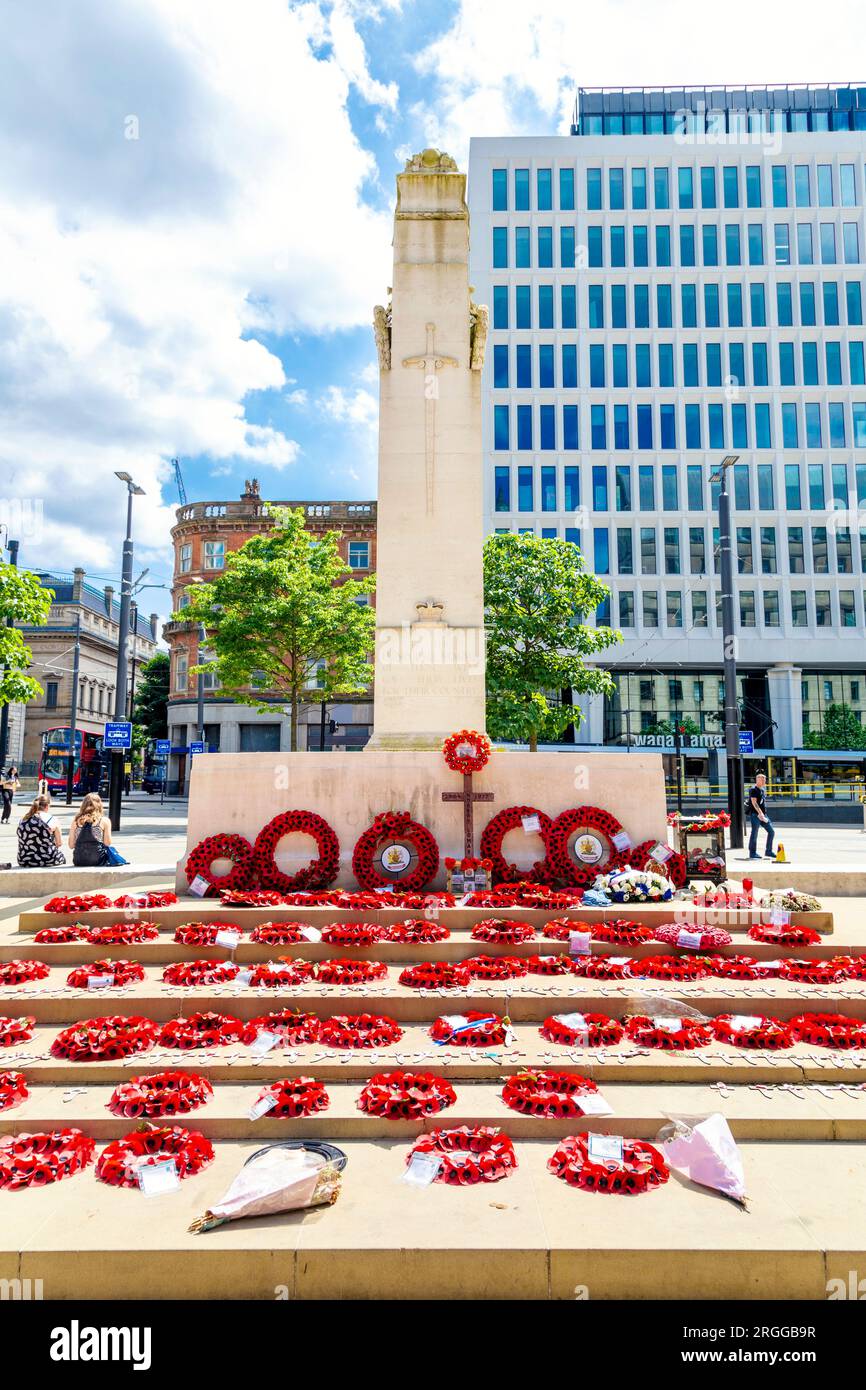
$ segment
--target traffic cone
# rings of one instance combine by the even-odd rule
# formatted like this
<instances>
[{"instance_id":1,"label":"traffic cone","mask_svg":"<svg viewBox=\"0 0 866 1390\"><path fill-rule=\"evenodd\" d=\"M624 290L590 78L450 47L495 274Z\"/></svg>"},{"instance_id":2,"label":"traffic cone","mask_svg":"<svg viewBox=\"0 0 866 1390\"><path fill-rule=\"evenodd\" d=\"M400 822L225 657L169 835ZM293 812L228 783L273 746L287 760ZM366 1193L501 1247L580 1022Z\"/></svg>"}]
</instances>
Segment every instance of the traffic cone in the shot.
<instances>
[{"instance_id":1,"label":"traffic cone","mask_svg":"<svg viewBox=\"0 0 866 1390\"><path fill-rule=\"evenodd\" d=\"M784 845L780 841L775 857L775 862L780 863L785 863L789 862L786 855Z\"/></svg>"}]
</instances>

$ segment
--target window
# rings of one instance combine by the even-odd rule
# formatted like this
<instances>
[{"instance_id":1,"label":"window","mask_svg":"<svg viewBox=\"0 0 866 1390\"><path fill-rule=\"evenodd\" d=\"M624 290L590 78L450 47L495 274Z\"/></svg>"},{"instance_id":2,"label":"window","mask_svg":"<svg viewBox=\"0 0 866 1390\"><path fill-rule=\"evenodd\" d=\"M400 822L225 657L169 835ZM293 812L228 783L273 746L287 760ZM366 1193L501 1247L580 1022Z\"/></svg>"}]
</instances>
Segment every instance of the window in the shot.
<instances>
[{"instance_id":1,"label":"window","mask_svg":"<svg viewBox=\"0 0 866 1390\"><path fill-rule=\"evenodd\" d=\"M750 574L754 573L753 564L752 535L751 527L736 527L737 570L739 574Z\"/></svg>"},{"instance_id":2,"label":"window","mask_svg":"<svg viewBox=\"0 0 866 1390\"><path fill-rule=\"evenodd\" d=\"M518 344L515 349L516 369L516 384L519 389L532 389L532 352L529 344Z\"/></svg>"},{"instance_id":3,"label":"window","mask_svg":"<svg viewBox=\"0 0 866 1390\"><path fill-rule=\"evenodd\" d=\"M693 171L691 167L683 166L677 169L678 204L681 209L692 209L694 205L694 190Z\"/></svg>"},{"instance_id":4,"label":"window","mask_svg":"<svg viewBox=\"0 0 866 1390\"><path fill-rule=\"evenodd\" d=\"M561 354L562 388L576 388L578 383L577 362L577 350L575 344L563 344Z\"/></svg>"},{"instance_id":5,"label":"window","mask_svg":"<svg viewBox=\"0 0 866 1390\"><path fill-rule=\"evenodd\" d=\"M570 168L559 168L559 202L561 211L569 211L574 210L574 170Z\"/></svg>"},{"instance_id":6,"label":"window","mask_svg":"<svg viewBox=\"0 0 866 1390\"><path fill-rule=\"evenodd\" d=\"M662 508L667 511L675 511L679 510L678 491L678 481L677 466L673 464L667 464L662 466Z\"/></svg>"},{"instance_id":7,"label":"window","mask_svg":"<svg viewBox=\"0 0 866 1390\"><path fill-rule=\"evenodd\" d=\"M552 450L556 448L555 431L555 406L544 404L539 407L539 446L541 450Z\"/></svg>"},{"instance_id":8,"label":"window","mask_svg":"<svg viewBox=\"0 0 866 1390\"><path fill-rule=\"evenodd\" d=\"M725 261L727 266L737 266L741 265L740 230L739 224L725 224Z\"/></svg>"},{"instance_id":9,"label":"window","mask_svg":"<svg viewBox=\"0 0 866 1390\"><path fill-rule=\"evenodd\" d=\"M348 561L350 568L354 569L369 568L369 541L350 541L348 551Z\"/></svg>"},{"instance_id":10,"label":"window","mask_svg":"<svg viewBox=\"0 0 866 1390\"><path fill-rule=\"evenodd\" d=\"M820 238L821 264L836 264L836 250L835 227L833 223L821 223L819 228Z\"/></svg>"},{"instance_id":11,"label":"window","mask_svg":"<svg viewBox=\"0 0 866 1390\"><path fill-rule=\"evenodd\" d=\"M492 169L492 211L507 211L508 207L507 188L507 169Z\"/></svg>"},{"instance_id":12,"label":"window","mask_svg":"<svg viewBox=\"0 0 866 1390\"><path fill-rule=\"evenodd\" d=\"M618 528L617 533L617 566L619 574L633 574L633 545L631 528Z\"/></svg>"},{"instance_id":13,"label":"window","mask_svg":"<svg viewBox=\"0 0 866 1390\"><path fill-rule=\"evenodd\" d=\"M825 505L825 493L823 467L820 463L808 464L809 504L811 510L823 510Z\"/></svg>"},{"instance_id":14,"label":"window","mask_svg":"<svg viewBox=\"0 0 866 1390\"><path fill-rule=\"evenodd\" d=\"M533 446L532 406L528 405L517 405L517 449L522 451L532 450Z\"/></svg>"},{"instance_id":15,"label":"window","mask_svg":"<svg viewBox=\"0 0 866 1390\"><path fill-rule=\"evenodd\" d=\"M779 326L792 326L793 322L792 291L790 281L778 281L777 286L777 314Z\"/></svg>"},{"instance_id":16,"label":"window","mask_svg":"<svg viewBox=\"0 0 866 1390\"><path fill-rule=\"evenodd\" d=\"M772 170L772 206L778 208L786 208L788 204L787 175L787 169L785 165L773 165Z\"/></svg>"},{"instance_id":17,"label":"window","mask_svg":"<svg viewBox=\"0 0 866 1390\"><path fill-rule=\"evenodd\" d=\"M760 165L751 165L746 167L746 206L750 208L760 208L762 204L761 169Z\"/></svg>"},{"instance_id":18,"label":"window","mask_svg":"<svg viewBox=\"0 0 866 1390\"><path fill-rule=\"evenodd\" d=\"M692 618L692 624L696 627L708 627L707 595L705 591L696 591L691 594Z\"/></svg>"},{"instance_id":19,"label":"window","mask_svg":"<svg viewBox=\"0 0 866 1390\"><path fill-rule=\"evenodd\" d=\"M541 344L538 349L539 363L539 388L551 389L555 386L554 367L554 349L552 344Z\"/></svg>"},{"instance_id":20,"label":"window","mask_svg":"<svg viewBox=\"0 0 866 1390\"><path fill-rule=\"evenodd\" d=\"M178 652L175 657L175 689L179 692L186 692L188 688L188 655L184 652Z\"/></svg>"},{"instance_id":21,"label":"window","mask_svg":"<svg viewBox=\"0 0 866 1390\"><path fill-rule=\"evenodd\" d=\"M45 689L46 693L46 708L53 709L57 707L58 703L58 693L59 683L56 681L46 681Z\"/></svg>"},{"instance_id":22,"label":"window","mask_svg":"<svg viewBox=\"0 0 866 1390\"><path fill-rule=\"evenodd\" d=\"M847 320L850 325L861 325L863 321L861 287L859 281L846 281L846 304Z\"/></svg>"},{"instance_id":23,"label":"window","mask_svg":"<svg viewBox=\"0 0 866 1390\"><path fill-rule=\"evenodd\" d=\"M602 210L602 181L600 168L588 168L586 172L586 191L587 209L591 211Z\"/></svg>"},{"instance_id":24,"label":"window","mask_svg":"<svg viewBox=\"0 0 866 1390\"><path fill-rule=\"evenodd\" d=\"M563 469L564 497L564 507L566 511L573 511L578 508L580 501L579 468L570 464Z\"/></svg>"},{"instance_id":25,"label":"window","mask_svg":"<svg viewBox=\"0 0 866 1390\"><path fill-rule=\"evenodd\" d=\"M839 593L840 615L840 625L844 627L854 627L856 624L856 616L854 594L853 590L847 590L841 589Z\"/></svg>"},{"instance_id":26,"label":"window","mask_svg":"<svg viewBox=\"0 0 866 1390\"><path fill-rule=\"evenodd\" d=\"M765 590L763 597L764 625L772 627L780 627L779 595L777 591Z\"/></svg>"},{"instance_id":27,"label":"window","mask_svg":"<svg viewBox=\"0 0 866 1390\"><path fill-rule=\"evenodd\" d=\"M788 224L778 222L774 227L774 253L775 263L785 265L790 264L790 230Z\"/></svg>"},{"instance_id":28,"label":"window","mask_svg":"<svg viewBox=\"0 0 866 1390\"><path fill-rule=\"evenodd\" d=\"M814 252L812 230L811 223L798 223L796 228L797 242L797 256L799 264L808 265L814 264Z\"/></svg>"},{"instance_id":29,"label":"window","mask_svg":"<svg viewBox=\"0 0 866 1390\"><path fill-rule=\"evenodd\" d=\"M552 226L540 226L537 230L538 260L538 268L553 268L553 241Z\"/></svg>"},{"instance_id":30,"label":"window","mask_svg":"<svg viewBox=\"0 0 866 1390\"><path fill-rule=\"evenodd\" d=\"M622 512L632 510L631 473L630 465L617 465L615 469L615 494L616 510Z\"/></svg>"},{"instance_id":31,"label":"window","mask_svg":"<svg viewBox=\"0 0 866 1390\"><path fill-rule=\"evenodd\" d=\"M817 170L818 206L823 207L833 206L833 189L832 168L831 164L819 164Z\"/></svg>"},{"instance_id":32,"label":"window","mask_svg":"<svg viewBox=\"0 0 866 1390\"><path fill-rule=\"evenodd\" d=\"M739 208L739 190L738 167L734 166L725 166L723 170L723 203L725 208Z\"/></svg>"},{"instance_id":33,"label":"window","mask_svg":"<svg viewBox=\"0 0 866 1390\"><path fill-rule=\"evenodd\" d=\"M805 573L804 531L802 527L788 527L787 535L788 541L788 562L791 573Z\"/></svg>"},{"instance_id":34,"label":"window","mask_svg":"<svg viewBox=\"0 0 866 1390\"><path fill-rule=\"evenodd\" d=\"M745 591L741 590L739 596L739 602L740 624L743 627L752 627L756 626L755 599L754 591Z\"/></svg>"},{"instance_id":35,"label":"window","mask_svg":"<svg viewBox=\"0 0 866 1390\"><path fill-rule=\"evenodd\" d=\"M508 287L503 285L496 285L493 291L493 329L509 329L509 314Z\"/></svg>"},{"instance_id":36,"label":"window","mask_svg":"<svg viewBox=\"0 0 866 1390\"><path fill-rule=\"evenodd\" d=\"M515 205L515 210L526 211L530 210L529 170L525 168L519 168L514 171Z\"/></svg>"},{"instance_id":37,"label":"window","mask_svg":"<svg viewBox=\"0 0 866 1390\"><path fill-rule=\"evenodd\" d=\"M830 592L823 590L816 590L815 595L815 602L816 626L821 627L829 627L831 624L831 615Z\"/></svg>"},{"instance_id":38,"label":"window","mask_svg":"<svg viewBox=\"0 0 866 1390\"><path fill-rule=\"evenodd\" d=\"M802 281L799 287L800 309L800 321L802 326L816 326L816 303L814 282Z\"/></svg>"},{"instance_id":39,"label":"window","mask_svg":"<svg viewBox=\"0 0 866 1390\"><path fill-rule=\"evenodd\" d=\"M681 224L679 229L680 263L682 267L694 267L696 263L696 254L695 231L693 224Z\"/></svg>"},{"instance_id":40,"label":"window","mask_svg":"<svg viewBox=\"0 0 866 1390\"><path fill-rule=\"evenodd\" d=\"M654 168L653 176L654 204L656 209L665 210L670 207L669 171L666 167Z\"/></svg>"},{"instance_id":41,"label":"window","mask_svg":"<svg viewBox=\"0 0 866 1390\"><path fill-rule=\"evenodd\" d=\"M654 470L652 465L645 465L641 464L638 471L639 487L639 506L641 511L651 511L655 510Z\"/></svg>"},{"instance_id":42,"label":"window","mask_svg":"<svg viewBox=\"0 0 866 1390\"><path fill-rule=\"evenodd\" d=\"M180 573L190 573L192 566L192 544L182 544L180 547L180 566L179 564Z\"/></svg>"},{"instance_id":43,"label":"window","mask_svg":"<svg viewBox=\"0 0 866 1390\"><path fill-rule=\"evenodd\" d=\"M554 325L553 304L553 286L549 284L540 284L538 288L538 325L540 329L553 329Z\"/></svg>"},{"instance_id":44,"label":"window","mask_svg":"<svg viewBox=\"0 0 866 1390\"><path fill-rule=\"evenodd\" d=\"M751 323L753 327L766 327L766 306L764 285L760 282L752 282L750 286L750 309Z\"/></svg>"},{"instance_id":45,"label":"window","mask_svg":"<svg viewBox=\"0 0 866 1390\"><path fill-rule=\"evenodd\" d=\"M748 261L750 265L764 265L763 240L763 229L762 224L758 224L749 224L747 229L748 247Z\"/></svg>"},{"instance_id":46,"label":"window","mask_svg":"<svg viewBox=\"0 0 866 1390\"><path fill-rule=\"evenodd\" d=\"M858 226L857 222L844 222L843 227L843 259L846 264L856 264L860 261Z\"/></svg>"},{"instance_id":47,"label":"window","mask_svg":"<svg viewBox=\"0 0 866 1390\"><path fill-rule=\"evenodd\" d=\"M626 285L616 284L611 287L611 324L613 328L628 328L627 311L627 300Z\"/></svg>"},{"instance_id":48,"label":"window","mask_svg":"<svg viewBox=\"0 0 866 1390\"><path fill-rule=\"evenodd\" d=\"M563 450L577 450L579 446L579 430L578 407L574 405L563 405L563 428Z\"/></svg>"},{"instance_id":49,"label":"window","mask_svg":"<svg viewBox=\"0 0 866 1390\"><path fill-rule=\"evenodd\" d=\"M526 226L516 226L515 231L515 267L520 268L529 268L531 264L531 251L530 228Z\"/></svg>"},{"instance_id":50,"label":"window","mask_svg":"<svg viewBox=\"0 0 866 1390\"><path fill-rule=\"evenodd\" d=\"M607 445L606 422L606 414L604 405L592 405L590 422L591 426L591 449L605 449Z\"/></svg>"},{"instance_id":51,"label":"window","mask_svg":"<svg viewBox=\"0 0 866 1390\"><path fill-rule=\"evenodd\" d=\"M621 225L610 225L610 266L616 268L624 268L626 264L626 250L625 227Z\"/></svg>"},{"instance_id":52,"label":"window","mask_svg":"<svg viewBox=\"0 0 866 1390\"><path fill-rule=\"evenodd\" d=\"M795 627L808 627L807 596L805 591L799 590L792 590L791 595L792 625Z\"/></svg>"},{"instance_id":53,"label":"window","mask_svg":"<svg viewBox=\"0 0 866 1390\"><path fill-rule=\"evenodd\" d=\"M542 211L550 211L552 207L552 172L550 168L539 168L536 175L537 193L537 210Z\"/></svg>"},{"instance_id":54,"label":"window","mask_svg":"<svg viewBox=\"0 0 866 1390\"><path fill-rule=\"evenodd\" d=\"M774 496L773 473L772 464L759 464L757 468L758 490L758 504L760 510L774 510Z\"/></svg>"},{"instance_id":55,"label":"window","mask_svg":"<svg viewBox=\"0 0 866 1390\"><path fill-rule=\"evenodd\" d=\"M823 444L821 413L820 403L805 403L806 448L821 448Z\"/></svg>"},{"instance_id":56,"label":"window","mask_svg":"<svg viewBox=\"0 0 866 1390\"><path fill-rule=\"evenodd\" d=\"M496 466L495 471L495 487L494 492L496 512L507 512L511 510L510 493L510 469L506 466Z\"/></svg>"},{"instance_id":57,"label":"window","mask_svg":"<svg viewBox=\"0 0 866 1390\"><path fill-rule=\"evenodd\" d=\"M706 209L713 209L717 207L716 194L716 171L714 166L703 166L700 171L701 206Z\"/></svg>"},{"instance_id":58,"label":"window","mask_svg":"<svg viewBox=\"0 0 866 1390\"><path fill-rule=\"evenodd\" d=\"M560 226L560 265L564 268L575 268L575 230L573 226Z\"/></svg>"},{"instance_id":59,"label":"window","mask_svg":"<svg viewBox=\"0 0 866 1390\"><path fill-rule=\"evenodd\" d=\"M508 236L507 227L497 227L492 228L493 242L493 266L495 268L508 268Z\"/></svg>"},{"instance_id":60,"label":"window","mask_svg":"<svg viewBox=\"0 0 866 1390\"><path fill-rule=\"evenodd\" d=\"M842 206L856 206L856 199L855 165L851 164L841 164L840 169L840 199Z\"/></svg>"},{"instance_id":61,"label":"window","mask_svg":"<svg viewBox=\"0 0 866 1390\"><path fill-rule=\"evenodd\" d=\"M493 381L494 389L503 389L509 386L508 346L504 345L494 345L493 354Z\"/></svg>"},{"instance_id":62,"label":"window","mask_svg":"<svg viewBox=\"0 0 866 1390\"><path fill-rule=\"evenodd\" d=\"M782 414L783 448L787 449L799 447L799 434L797 404L792 402L785 402L781 408Z\"/></svg>"},{"instance_id":63,"label":"window","mask_svg":"<svg viewBox=\"0 0 866 1390\"><path fill-rule=\"evenodd\" d=\"M608 490L607 469L605 465L594 465L592 469L593 511L608 511Z\"/></svg>"},{"instance_id":64,"label":"window","mask_svg":"<svg viewBox=\"0 0 866 1390\"><path fill-rule=\"evenodd\" d=\"M714 267L719 265L718 250L718 234L716 225L711 223L702 225L702 246L703 264L708 267Z\"/></svg>"},{"instance_id":65,"label":"window","mask_svg":"<svg viewBox=\"0 0 866 1390\"><path fill-rule=\"evenodd\" d=\"M760 527L761 569L763 574L775 574L777 570L776 535L774 527Z\"/></svg>"},{"instance_id":66,"label":"window","mask_svg":"<svg viewBox=\"0 0 866 1390\"><path fill-rule=\"evenodd\" d=\"M657 628L659 625L658 596L656 592L644 590L642 596L643 626L650 628Z\"/></svg>"},{"instance_id":67,"label":"window","mask_svg":"<svg viewBox=\"0 0 866 1390\"><path fill-rule=\"evenodd\" d=\"M811 207L810 173L809 165L795 165L794 172L795 206L800 207Z\"/></svg>"},{"instance_id":68,"label":"window","mask_svg":"<svg viewBox=\"0 0 866 1390\"><path fill-rule=\"evenodd\" d=\"M657 573L656 534L654 528L641 528L640 535L641 563L641 573L653 575Z\"/></svg>"},{"instance_id":69,"label":"window","mask_svg":"<svg viewBox=\"0 0 866 1390\"><path fill-rule=\"evenodd\" d=\"M769 402L756 402L754 406L755 426L755 448L772 448L771 425L771 414ZM766 466L762 464L759 468L759 479L761 468Z\"/></svg>"},{"instance_id":70,"label":"window","mask_svg":"<svg viewBox=\"0 0 866 1390\"><path fill-rule=\"evenodd\" d=\"M556 481L556 469L552 466L543 466L540 471L541 511L553 512L557 510Z\"/></svg>"},{"instance_id":71,"label":"window","mask_svg":"<svg viewBox=\"0 0 866 1390\"><path fill-rule=\"evenodd\" d=\"M624 172L622 168L610 168L609 173L609 209L614 210L622 210L624 206Z\"/></svg>"},{"instance_id":72,"label":"window","mask_svg":"<svg viewBox=\"0 0 866 1390\"><path fill-rule=\"evenodd\" d=\"M510 435L509 406L496 404L494 408L494 450L508 450L510 446Z\"/></svg>"},{"instance_id":73,"label":"window","mask_svg":"<svg viewBox=\"0 0 866 1390\"><path fill-rule=\"evenodd\" d=\"M576 286L572 284L562 284L561 289L561 329L576 329ZM552 290L551 292L551 328L552 326Z\"/></svg>"},{"instance_id":74,"label":"window","mask_svg":"<svg viewBox=\"0 0 866 1390\"><path fill-rule=\"evenodd\" d=\"M666 593L666 621L668 627L680 628L683 626L682 613L682 596L681 591L669 590Z\"/></svg>"},{"instance_id":75,"label":"window","mask_svg":"<svg viewBox=\"0 0 866 1390\"><path fill-rule=\"evenodd\" d=\"M692 575L701 575L706 573L706 556L705 533L703 527L691 527L689 531L689 570Z\"/></svg>"},{"instance_id":76,"label":"window","mask_svg":"<svg viewBox=\"0 0 866 1390\"><path fill-rule=\"evenodd\" d=\"M681 304L682 326L686 328L693 328L697 326L697 308L696 285L684 283L681 288Z\"/></svg>"},{"instance_id":77,"label":"window","mask_svg":"<svg viewBox=\"0 0 866 1390\"><path fill-rule=\"evenodd\" d=\"M700 465L687 465L687 487L688 509L694 511L703 511L704 503L703 474Z\"/></svg>"},{"instance_id":78,"label":"window","mask_svg":"<svg viewBox=\"0 0 866 1390\"><path fill-rule=\"evenodd\" d=\"M204 569L223 569L225 562L225 543L222 541L205 541L204 546Z\"/></svg>"},{"instance_id":79,"label":"window","mask_svg":"<svg viewBox=\"0 0 866 1390\"><path fill-rule=\"evenodd\" d=\"M515 289L515 325L517 329L532 329L531 303L531 290L529 285L517 285Z\"/></svg>"},{"instance_id":80,"label":"window","mask_svg":"<svg viewBox=\"0 0 866 1390\"><path fill-rule=\"evenodd\" d=\"M632 591L621 591L619 595L619 626L625 628L631 628L635 626L634 609L634 595Z\"/></svg>"},{"instance_id":81,"label":"window","mask_svg":"<svg viewBox=\"0 0 866 1390\"><path fill-rule=\"evenodd\" d=\"M590 387L595 388L605 388L605 350L603 344L591 344L589 349L590 369Z\"/></svg>"},{"instance_id":82,"label":"window","mask_svg":"<svg viewBox=\"0 0 866 1390\"><path fill-rule=\"evenodd\" d=\"M594 528L593 537L593 565L595 574L610 574L609 538L609 533L607 528Z\"/></svg>"},{"instance_id":83,"label":"window","mask_svg":"<svg viewBox=\"0 0 866 1390\"><path fill-rule=\"evenodd\" d=\"M517 469L518 479L518 511L523 512L530 512L534 510L533 489L533 471L531 466L523 465Z\"/></svg>"}]
</instances>

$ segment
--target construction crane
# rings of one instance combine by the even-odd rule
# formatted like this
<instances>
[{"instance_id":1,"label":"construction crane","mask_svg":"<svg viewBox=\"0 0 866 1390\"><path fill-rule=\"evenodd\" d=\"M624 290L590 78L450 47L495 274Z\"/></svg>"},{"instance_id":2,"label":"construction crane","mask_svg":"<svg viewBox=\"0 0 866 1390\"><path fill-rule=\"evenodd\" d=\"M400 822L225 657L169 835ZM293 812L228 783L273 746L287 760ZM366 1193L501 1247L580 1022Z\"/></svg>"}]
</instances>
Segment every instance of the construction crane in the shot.
<instances>
[{"instance_id":1,"label":"construction crane","mask_svg":"<svg viewBox=\"0 0 866 1390\"><path fill-rule=\"evenodd\" d=\"M180 504L185 506L187 503L187 496L181 470L180 463L178 458L173 458L171 462L174 468L175 477L178 495Z\"/></svg>"}]
</instances>

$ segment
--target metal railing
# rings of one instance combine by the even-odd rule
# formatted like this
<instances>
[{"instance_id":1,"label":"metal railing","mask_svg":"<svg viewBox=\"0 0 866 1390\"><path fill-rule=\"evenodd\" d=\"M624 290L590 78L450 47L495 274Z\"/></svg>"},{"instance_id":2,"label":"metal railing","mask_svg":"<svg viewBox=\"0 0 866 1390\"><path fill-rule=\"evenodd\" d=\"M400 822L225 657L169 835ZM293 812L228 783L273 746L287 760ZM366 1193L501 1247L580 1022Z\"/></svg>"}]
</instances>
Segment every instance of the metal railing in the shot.
<instances>
[{"instance_id":1,"label":"metal railing","mask_svg":"<svg viewBox=\"0 0 866 1390\"><path fill-rule=\"evenodd\" d=\"M806 801L819 801L826 800L858 802L866 795L866 785L863 781L825 782L810 781L782 782L768 780L766 793L775 800ZM682 783L682 794L685 799L699 799L727 801L727 787L723 784L712 783L707 779L684 777ZM665 783L666 793L669 799L675 799L677 794L677 779L667 779Z\"/></svg>"}]
</instances>

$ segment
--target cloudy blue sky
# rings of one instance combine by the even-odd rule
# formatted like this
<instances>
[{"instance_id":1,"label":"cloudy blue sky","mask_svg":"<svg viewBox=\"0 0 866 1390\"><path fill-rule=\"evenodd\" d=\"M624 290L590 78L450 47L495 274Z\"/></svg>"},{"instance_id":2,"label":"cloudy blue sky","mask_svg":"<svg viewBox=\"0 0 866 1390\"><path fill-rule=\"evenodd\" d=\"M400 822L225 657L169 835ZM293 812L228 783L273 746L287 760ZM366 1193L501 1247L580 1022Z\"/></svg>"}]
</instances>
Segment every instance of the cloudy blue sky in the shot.
<instances>
[{"instance_id":1,"label":"cloudy blue sky","mask_svg":"<svg viewBox=\"0 0 866 1390\"><path fill-rule=\"evenodd\" d=\"M863 79L864 23L860 0L761 0L707 7L672 0L247 0L2 0L0 64L0 509L42 499L42 535L23 536L22 564L85 569L116 582L124 497L113 470L128 468L147 490L137 504L136 557L158 583L170 579L168 532L177 500L169 460L180 455L190 499L234 497L255 473L266 497L361 498L375 496L376 384L370 317L388 282L394 177L408 153L433 142L465 162L470 134L566 132L576 85ZM152 589L153 608L168 612L168 594Z\"/></svg>"}]
</instances>

